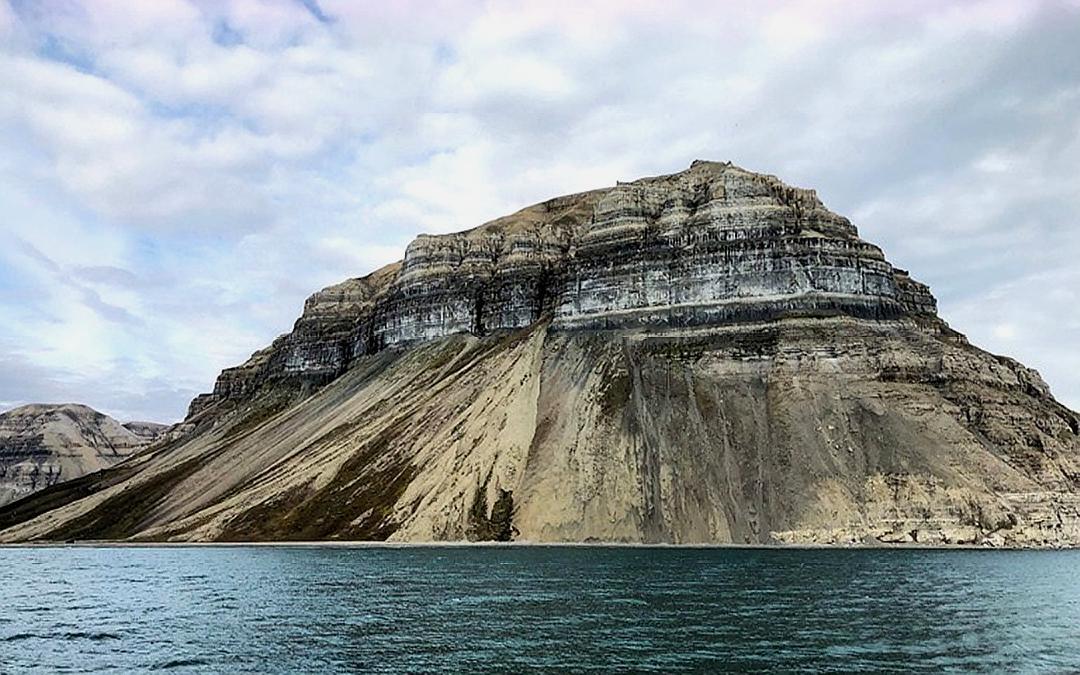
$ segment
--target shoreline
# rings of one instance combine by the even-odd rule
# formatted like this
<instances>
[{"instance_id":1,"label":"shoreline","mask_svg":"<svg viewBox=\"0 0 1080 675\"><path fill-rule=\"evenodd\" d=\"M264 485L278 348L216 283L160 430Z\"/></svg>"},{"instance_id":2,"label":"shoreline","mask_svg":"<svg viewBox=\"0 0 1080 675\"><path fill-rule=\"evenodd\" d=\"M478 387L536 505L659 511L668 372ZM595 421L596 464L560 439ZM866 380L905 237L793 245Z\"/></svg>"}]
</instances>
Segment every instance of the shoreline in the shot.
<instances>
[{"instance_id":1,"label":"shoreline","mask_svg":"<svg viewBox=\"0 0 1080 675\"><path fill-rule=\"evenodd\" d=\"M1080 546L991 546L972 544L919 544L915 543L867 545L789 544L690 543L684 544L620 542L495 542L447 541L415 542L359 541L265 541L241 542L168 542L101 540L87 540L68 542L53 541L0 543L0 549L122 548L327 548L350 549L444 549L463 548L496 549L531 548L570 548L680 550L845 551L995 551L1004 552L1080 550Z\"/></svg>"}]
</instances>

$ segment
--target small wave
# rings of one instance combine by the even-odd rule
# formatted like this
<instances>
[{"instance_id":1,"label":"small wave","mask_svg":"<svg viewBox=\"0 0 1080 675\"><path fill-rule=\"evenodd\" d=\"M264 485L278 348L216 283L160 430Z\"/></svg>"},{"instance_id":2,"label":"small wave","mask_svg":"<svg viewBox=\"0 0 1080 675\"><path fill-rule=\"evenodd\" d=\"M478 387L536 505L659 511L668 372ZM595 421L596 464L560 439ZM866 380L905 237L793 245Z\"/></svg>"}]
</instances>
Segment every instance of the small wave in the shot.
<instances>
[{"instance_id":1,"label":"small wave","mask_svg":"<svg viewBox=\"0 0 1080 675\"><path fill-rule=\"evenodd\" d=\"M62 638L70 640L85 639L93 641L120 640L122 637L113 633L103 632L87 632L78 631L62 634Z\"/></svg>"},{"instance_id":2,"label":"small wave","mask_svg":"<svg viewBox=\"0 0 1080 675\"><path fill-rule=\"evenodd\" d=\"M619 605L642 606L647 606L651 603L645 600L633 598L612 598L607 601L610 604Z\"/></svg>"},{"instance_id":3,"label":"small wave","mask_svg":"<svg viewBox=\"0 0 1080 675\"><path fill-rule=\"evenodd\" d=\"M0 638L4 642L15 642L38 638L40 636L30 633L20 633Z\"/></svg>"},{"instance_id":4,"label":"small wave","mask_svg":"<svg viewBox=\"0 0 1080 675\"><path fill-rule=\"evenodd\" d=\"M183 658L168 661L164 663L152 665L150 670L169 670L179 668L189 667L210 665L208 661L196 658Z\"/></svg>"},{"instance_id":5,"label":"small wave","mask_svg":"<svg viewBox=\"0 0 1080 675\"><path fill-rule=\"evenodd\" d=\"M112 633L102 632L65 632L67 633L51 634L19 633L0 638L0 641L7 642L15 642L33 639L50 640L60 639L65 640L79 640L83 639L92 641L121 640L120 636Z\"/></svg>"}]
</instances>

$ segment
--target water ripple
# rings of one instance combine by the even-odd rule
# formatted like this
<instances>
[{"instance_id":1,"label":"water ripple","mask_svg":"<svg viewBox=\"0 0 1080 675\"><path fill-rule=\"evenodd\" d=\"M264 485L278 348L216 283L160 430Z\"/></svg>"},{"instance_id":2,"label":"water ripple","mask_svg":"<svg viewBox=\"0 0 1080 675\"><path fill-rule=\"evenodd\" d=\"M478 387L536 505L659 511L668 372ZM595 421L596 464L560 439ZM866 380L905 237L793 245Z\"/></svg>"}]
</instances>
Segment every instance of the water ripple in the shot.
<instances>
[{"instance_id":1,"label":"water ripple","mask_svg":"<svg viewBox=\"0 0 1080 675\"><path fill-rule=\"evenodd\" d=\"M1080 552L785 551L612 548L455 548L345 549L254 547L250 548L119 548L0 549L0 661L3 671L95 672L100 670L271 673L330 671L410 672L513 671L652 672L738 670L799 672L1003 670L1080 672Z\"/></svg>"}]
</instances>

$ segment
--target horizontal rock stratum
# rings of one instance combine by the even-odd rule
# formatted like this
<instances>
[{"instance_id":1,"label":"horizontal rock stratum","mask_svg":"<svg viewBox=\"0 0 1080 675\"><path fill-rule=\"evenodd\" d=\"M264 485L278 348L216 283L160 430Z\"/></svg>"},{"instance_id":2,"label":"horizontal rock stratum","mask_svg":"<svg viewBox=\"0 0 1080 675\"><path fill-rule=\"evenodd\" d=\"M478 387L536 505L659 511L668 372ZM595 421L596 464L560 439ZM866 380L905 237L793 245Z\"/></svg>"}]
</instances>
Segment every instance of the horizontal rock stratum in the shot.
<instances>
[{"instance_id":1,"label":"horizontal rock stratum","mask_svg":"<svg viewBox=\"0 0 1080 675\"><path fill-rule=\"evenodd\" d=\"M110 470L55 487L0 510L0 540L101 539L205 541L292 540L494 540L707 543L875 543L1065 545L1080 543L1080 417L1055 401L1038 374L1010 359L980 351L938 317L931 291L894 266L845 219L827 210L814 193L726 163L697 162L683 172L552 199L460 234L418 237L401 262L313 294L292 331L219 377L212 393L196 398L180 433Z\"/></svg>"},{"instance_id":2,"label":"horizontal rock stratum","mask_svg":"<svg viewBox=\"0 0 1080 675\"><path fill-rule=\"evenodd\" d=\"M149 445L166 431L165 426L144 422L121 423L106 415L83 405L71 404L51 405L31 404L0 413L0 506L58 483L80 477L117 464L135 452Z\"/></svg>"}]
</instances>

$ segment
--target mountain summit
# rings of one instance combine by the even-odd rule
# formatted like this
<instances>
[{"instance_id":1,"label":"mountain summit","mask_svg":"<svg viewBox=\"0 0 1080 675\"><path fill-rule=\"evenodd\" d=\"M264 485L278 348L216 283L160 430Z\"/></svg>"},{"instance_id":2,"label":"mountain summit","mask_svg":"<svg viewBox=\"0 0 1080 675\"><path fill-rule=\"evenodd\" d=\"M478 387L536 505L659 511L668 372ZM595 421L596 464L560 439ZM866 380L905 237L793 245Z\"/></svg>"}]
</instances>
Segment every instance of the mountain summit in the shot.
<instances>
[{"instance_id":1,"label":"mountain summit","mask_svg":"<svg viewBox=\"0 0 1080 675\"><path fill-rule=\"evenodd\" d=\"M416 238L401 262L312 295L292 331L220 376L212 392L193 400L181 436L104 473L60 485L0 511L0 540L56 539L235 540L336 539L792 543L907 543L1052 545L1080 543L1080 417L1056 402L1038 374L1012 360L980 351L938 317L931 290L891 264L847 219L829 211L814 193L727 163L696 161L685 171L549 200L462 233Z\"/></svg>"}]
</instances>

